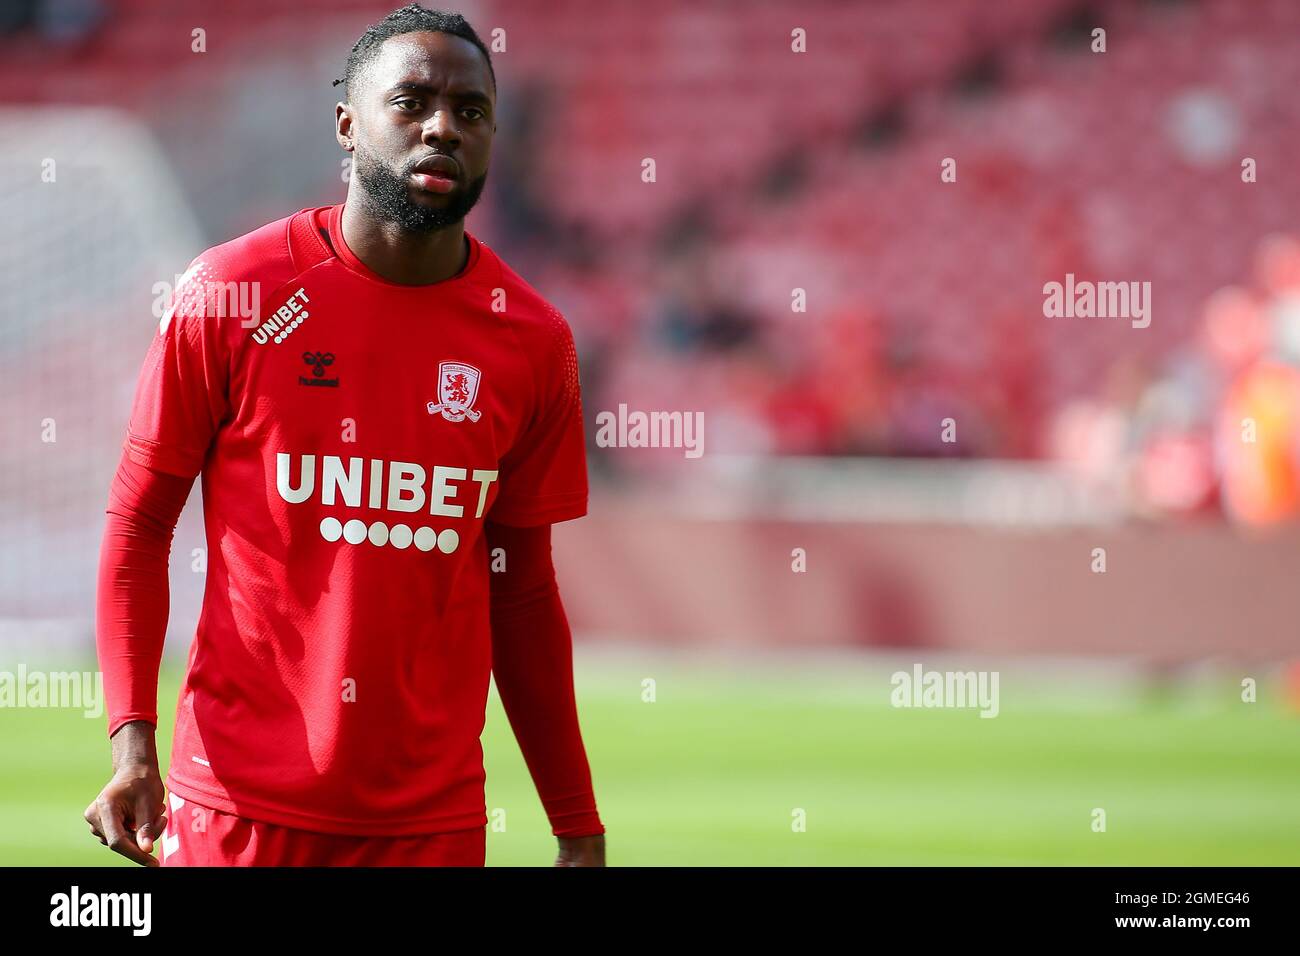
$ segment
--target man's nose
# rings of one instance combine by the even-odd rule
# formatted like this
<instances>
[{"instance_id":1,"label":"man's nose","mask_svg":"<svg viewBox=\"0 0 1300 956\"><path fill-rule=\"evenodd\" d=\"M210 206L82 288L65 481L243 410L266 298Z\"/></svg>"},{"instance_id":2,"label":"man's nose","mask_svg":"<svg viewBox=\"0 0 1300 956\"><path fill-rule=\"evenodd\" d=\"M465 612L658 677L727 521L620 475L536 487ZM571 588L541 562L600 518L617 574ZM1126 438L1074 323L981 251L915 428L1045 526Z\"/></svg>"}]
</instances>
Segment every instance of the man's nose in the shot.
<instances>
[{"instance_id":1,"label":"man's nose","mask_svg":"<svg viewBox=\"0 0 1300 956\"><path fill-rule=\"evenodd\" d=\"M460 139L458 127L456 126L454 111L439 109L424 123L422 134L426 142L433 140L446 143L458 143Z\"/></svg>"}]
</instances>

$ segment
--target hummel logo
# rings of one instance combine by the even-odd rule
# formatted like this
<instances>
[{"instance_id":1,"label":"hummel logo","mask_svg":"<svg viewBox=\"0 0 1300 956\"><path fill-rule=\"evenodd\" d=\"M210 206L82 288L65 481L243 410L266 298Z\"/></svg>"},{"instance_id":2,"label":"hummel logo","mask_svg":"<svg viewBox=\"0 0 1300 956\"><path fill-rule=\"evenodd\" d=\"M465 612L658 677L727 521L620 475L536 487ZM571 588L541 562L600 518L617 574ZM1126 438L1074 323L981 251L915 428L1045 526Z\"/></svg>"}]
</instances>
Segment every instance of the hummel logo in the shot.
<instances>
[{"instance_id":1,"label":"hummel logo","mask_svg":"<svg viewBox=\"0 0 1300 956\"><path fill-rule=\"evenodd\" d=\"M316 351L317 352L305 351L302 356L304 362L312 367L312 379L299 375L299 385L334 387L339 387L339 378L324 378L326 367L332 365L335 359L333 353Z\"/></svg>"},{"instance_id":2,"label":"hummel logo","mask_svg":"<svg viewBox=\"0 0 1300 956\"><path fill-rule=\"evenodd\" d=\"M334 358L333 353L323 353L318 351L316 352L303 352L303 358L306 363L313 366L313 374L318 377L323 376L325 367L333 364Z\"/></svg>"}]
</instances>

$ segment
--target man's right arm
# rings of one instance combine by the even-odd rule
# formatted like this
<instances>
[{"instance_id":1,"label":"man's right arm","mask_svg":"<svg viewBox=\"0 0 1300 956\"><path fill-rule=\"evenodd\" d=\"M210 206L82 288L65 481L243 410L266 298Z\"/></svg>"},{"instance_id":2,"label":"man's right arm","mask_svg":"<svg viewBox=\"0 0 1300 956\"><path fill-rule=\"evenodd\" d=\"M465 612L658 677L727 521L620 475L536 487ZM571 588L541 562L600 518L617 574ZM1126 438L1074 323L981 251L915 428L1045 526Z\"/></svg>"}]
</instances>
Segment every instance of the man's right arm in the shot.
<instances>
[{"instance_id":1,"label":"man's right arm","mask_svg":"<svg viewBox=\"0 0 1300 956\"><path fill-rule=\"evenodd\" d=\"M101 670L104 674L109 715L108 736L113 737L126 722L141 720L157 726L157 681L169 611L168 562L174 530L194 480L140 464L124 451L111 485L98 574L96 640Z\"/></svg>"},{"instance_id":2,"label":"man's right arm","mask_svg":"<svg viewBox=\"0 0 1300 956\"><path fill-rule=\"evenodd\" d=\"M194 480L141 465L124 451L111 486L98 572L96 638L100 668L104 676L112 749L113 777L83 814L94 835L117 852L143 865L158 865L151 852L165 825L164 794L156 747L158 677L169 610L168 562L174 530Z\"/></svg>"},{"instance_id":3,"label":"man's right arm","mask_svg":"<svg viewBox=\"0 0 1300 956\"><path fill-rule=\"evenodd\" d=\"M144 865L159 865L149 852L162 831L164 790L155 746L158 677L169 609L168 560L174 529L195 478L200 474L219 429L229 416L230 343L243 333L234 314L224 305L233 281L248 279L237 263L238 251L216 246L192 260L163 313L140 369L119 466L112 482L98 576L96 643L104 681L113 754L113 777L84 813L93 833L112 849Z\"/></svg>"}]
</instances>

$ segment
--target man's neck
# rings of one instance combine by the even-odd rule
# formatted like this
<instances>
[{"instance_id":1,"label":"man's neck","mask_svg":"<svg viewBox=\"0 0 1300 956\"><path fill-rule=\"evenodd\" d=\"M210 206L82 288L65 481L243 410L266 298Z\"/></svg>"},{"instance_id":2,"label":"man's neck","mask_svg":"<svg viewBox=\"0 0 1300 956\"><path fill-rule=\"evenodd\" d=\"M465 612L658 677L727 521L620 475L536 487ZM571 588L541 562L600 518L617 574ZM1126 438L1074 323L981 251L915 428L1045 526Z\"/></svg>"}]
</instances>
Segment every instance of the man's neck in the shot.
<instances>
[{"instance_id":1,"label":"man's neck","mask_svg":"<svg viewBox=\"0 0 1300 956\"><path fill-rule=\"evenodd\" d=\"M349 250L372 271L391 282L410 285L421 285L439 282L456 275L465 267L469 253L469 245L464 230L464 220L428 233L407 233L393 223L368 216L360 202L348 201L344 206L341 223L342 234Z\"/></svg>"}]
</instances>

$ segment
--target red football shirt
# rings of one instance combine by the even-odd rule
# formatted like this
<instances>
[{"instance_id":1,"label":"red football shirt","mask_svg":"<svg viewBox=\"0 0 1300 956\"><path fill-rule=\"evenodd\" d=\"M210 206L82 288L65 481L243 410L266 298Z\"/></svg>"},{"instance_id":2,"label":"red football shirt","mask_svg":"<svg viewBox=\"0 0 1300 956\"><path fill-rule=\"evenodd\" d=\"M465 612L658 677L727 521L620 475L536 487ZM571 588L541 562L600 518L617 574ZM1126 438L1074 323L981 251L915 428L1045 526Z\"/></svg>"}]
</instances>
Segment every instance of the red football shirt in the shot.
<instances>
[{"instance_id":1,"label":"red football shirt","mask_svg":"<svg viewBox=\"0 0 1300 956\"><path fill-rule=\"evenodd\" d=\"M341 205L305 210L203 252L189 267L149 349L135 394L125 449L140 464L201 480L209 555L204 600L181 694L167 786L180 797L238 815L321 832L395 835L453 830L486 824L481 745L491 662L489 583L483 521L524 526L574 519L586 513L587 487L577 366L571 332L561 314L471 234L466 268L446 281L416 287L392 283L372 272L348 250L341 235ZM110 734L133 713L151 709L147 702L111 701Z\"/></svg>"}]
</instances>

